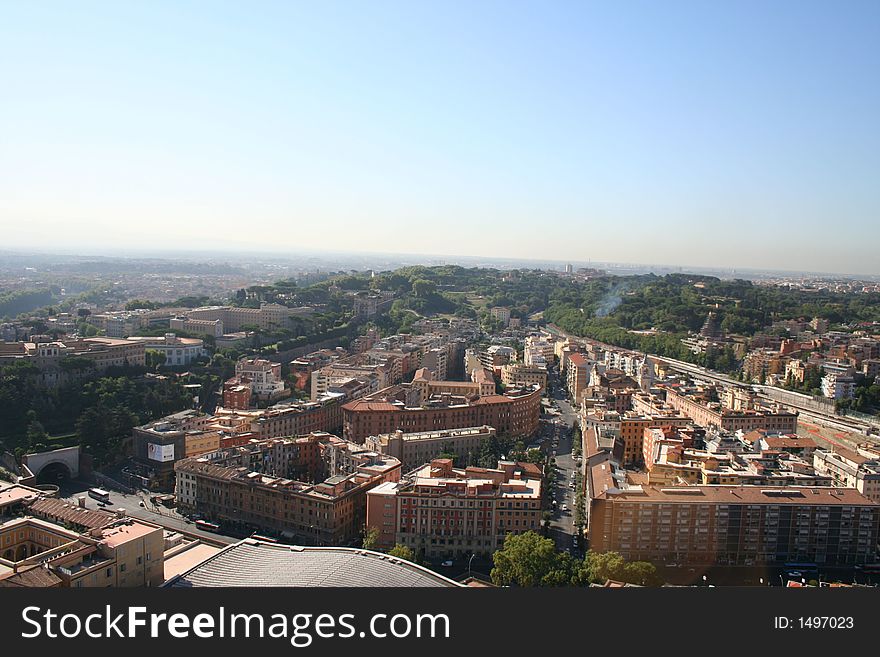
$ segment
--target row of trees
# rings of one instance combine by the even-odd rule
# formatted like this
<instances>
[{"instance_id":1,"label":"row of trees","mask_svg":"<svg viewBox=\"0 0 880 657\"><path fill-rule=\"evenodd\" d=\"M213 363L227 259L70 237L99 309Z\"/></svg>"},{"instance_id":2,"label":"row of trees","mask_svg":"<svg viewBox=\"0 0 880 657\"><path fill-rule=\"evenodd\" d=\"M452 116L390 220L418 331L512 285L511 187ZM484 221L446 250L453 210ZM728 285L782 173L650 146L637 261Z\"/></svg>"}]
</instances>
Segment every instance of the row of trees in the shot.
<instances>
[{"instance_id":1,"label":"row of trees","mask_svg":"<svg viewBox=\"0 0 880 657\"><path fill-rule=\"evenodd\" d=\"M532 531L519 534L508 534L503 547L493 555L494 566L490 573L493 583L499 586L535 587L540 586L587 586L591 583L603 583L610 579L645 586L659 586L663 583L652 563L640 561L630 562L614 551L601 553L588 551L583 559L578 559L565 552L558 552L553 541Z\"/></svg>"}]
</instances>

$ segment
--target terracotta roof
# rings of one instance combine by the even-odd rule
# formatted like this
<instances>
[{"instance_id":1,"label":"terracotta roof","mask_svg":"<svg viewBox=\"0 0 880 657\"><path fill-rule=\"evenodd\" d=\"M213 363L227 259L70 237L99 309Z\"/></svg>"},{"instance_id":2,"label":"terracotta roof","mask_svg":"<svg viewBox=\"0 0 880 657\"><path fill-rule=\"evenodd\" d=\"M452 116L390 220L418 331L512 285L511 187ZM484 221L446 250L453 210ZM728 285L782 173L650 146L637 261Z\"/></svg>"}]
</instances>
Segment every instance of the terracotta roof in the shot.
<instances>
[{"instance_id":1,"label":"terracotta roof","mask_svg":"<svg viewBox=\"0 0 880 657\"><path fill-rule=\"evenodd\" d=\"M79 526L91 529L101 527L116 519L113 513L102 510L83 508L59 499L43 498L34 502L29 506L29 510L33 515Z\"/></svg>"},{"instance_id":2,"label":"terracotta roof","mask_svg":"<svg viewBox=\"0 0 880 657\"><path fill-rule=\"evenodd\" d=\"M38 588L57 587L61 585L62 579L47 569L40 566L36 566L27 570L22 570L6 578L0 580L0 587L15 587Z\"/></svg>"}]
</instances>

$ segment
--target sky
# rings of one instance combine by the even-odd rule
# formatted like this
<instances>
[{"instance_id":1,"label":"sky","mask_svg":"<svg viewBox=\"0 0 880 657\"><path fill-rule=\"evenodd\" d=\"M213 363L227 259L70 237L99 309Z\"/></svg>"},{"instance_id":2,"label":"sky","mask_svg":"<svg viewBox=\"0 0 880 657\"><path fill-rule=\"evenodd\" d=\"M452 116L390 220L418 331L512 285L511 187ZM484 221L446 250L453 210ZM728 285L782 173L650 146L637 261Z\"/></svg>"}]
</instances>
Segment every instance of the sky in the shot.
<instances>
[{"instance_id":1,"label":"sky","mask_svg":"<svg viewBox=\"0 0 880 657\"><path fill-rule=\"evenodd\" d=\"M0 231L2 247L104 251L128 248L373 251L766 268L880 274L880 1L767 1L478 2L186 2L0 1Z\"/></svg>"}]
</instances>

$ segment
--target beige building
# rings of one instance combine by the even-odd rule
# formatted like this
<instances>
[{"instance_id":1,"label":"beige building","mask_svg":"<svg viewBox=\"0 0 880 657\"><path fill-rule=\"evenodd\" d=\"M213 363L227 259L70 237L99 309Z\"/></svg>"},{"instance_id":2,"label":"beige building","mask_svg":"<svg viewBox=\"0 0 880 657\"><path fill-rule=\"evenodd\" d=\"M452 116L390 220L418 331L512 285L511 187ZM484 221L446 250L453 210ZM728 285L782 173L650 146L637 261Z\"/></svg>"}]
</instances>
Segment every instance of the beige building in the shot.
<instances>
[{"instance_id":1,"label":"beige building","mask_svg":"<svg viewBox=\"0 0 880 657\"><path fill-rule=\"evenodd\" d=\"M813 454L813 465L817 473L821 473L832 477L836 487L854 488L871 500L880 502L880 459L875 455L865 451L853 452L836 446L833 451L817 449Z\"/></svg>"},{"instance_id":2,"label":"beige building","mask_svg":"<svg viewBox=\"0 0 880 657\"><path fill-rule=\"evenodd\" d=\"M506 388L511 387L521 387L537 385L543 390L547 388L547 371L546 367L521 363L511 363L501 367L501 379L502 383Z\"/></svg>"},{"instance_id":3,"label":"beige building","mask_svg":"<svg viewBox=\"0 0 880 657\"><path fill-rule=\"evenodd\" d=\"M483 426L412 433L405 433L399 430L395 432L367 437L364 444L366 448L395 457L402 462L402 471L407 472L430 461L443 453L450 453L461 457L479 452L482 441L497 434L495 429L488 426Z\"/></svg>"},{"instance_id":4,"label":"beige building","mask_svg":"<svg viewBox=\"0 0 880 657\"><path fill-rule=\"evenodd\" d=\"M7 521L0 526L0 587L131 587L160 586L164 580L164 536L162 527L143 521L106 514L106 523L79 533L43 519L26 516Z\"/></svg>"}]
</instances>

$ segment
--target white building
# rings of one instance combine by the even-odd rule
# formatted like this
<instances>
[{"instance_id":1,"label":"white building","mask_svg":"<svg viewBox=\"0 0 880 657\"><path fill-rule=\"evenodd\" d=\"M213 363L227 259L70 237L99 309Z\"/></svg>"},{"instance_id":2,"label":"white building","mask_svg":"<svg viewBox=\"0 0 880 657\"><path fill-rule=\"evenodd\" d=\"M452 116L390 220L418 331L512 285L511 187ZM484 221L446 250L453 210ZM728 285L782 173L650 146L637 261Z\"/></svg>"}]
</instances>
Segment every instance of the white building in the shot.
<instances>
[{"instance_id":1,"label":"white building","mask_svg":"<svg viewBox=\"0 0 880 657\"><path fill-rule=\"evenodd\" d=\"M143 342L145 350L157 351L165 354L165 365L189 365L199 358L208 355L202 339L177 337L175 333L167 333L163 336L159 337L139 336L129 337L128 341Z\"/></svg>"},{"instance_id":2,"label":"white building","mask_svg":"<svg viewBox=\"0 0 880 657\"><path fill-rule=\"evenodd\" d=\"M845 399L853 397L855 385L854 370L852 366L845 364L834 364L826 363L824 366L824 375L822 379L822 392L825 397L833 399Z\"/></svg>"}]
</instances>

